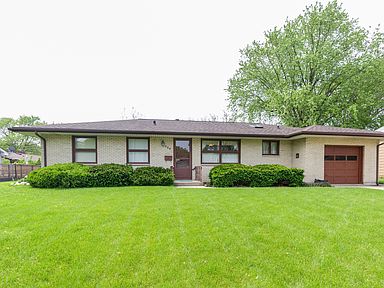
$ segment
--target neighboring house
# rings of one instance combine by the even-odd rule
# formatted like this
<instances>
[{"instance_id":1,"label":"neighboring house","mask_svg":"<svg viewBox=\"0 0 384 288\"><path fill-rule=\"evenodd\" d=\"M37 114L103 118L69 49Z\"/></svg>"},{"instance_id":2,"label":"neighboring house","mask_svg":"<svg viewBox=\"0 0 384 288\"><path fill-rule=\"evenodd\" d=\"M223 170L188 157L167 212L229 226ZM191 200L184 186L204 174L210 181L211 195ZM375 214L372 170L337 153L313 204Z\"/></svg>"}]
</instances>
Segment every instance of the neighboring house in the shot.
<instances>
[{"instance_id":1,"label":"neighboring house","mask_svg":"<svg viewBox=\"0 0 384 288\"><path fill-rule=\"evenodd\" d=\"M2 159L6 158L8 154L9 153L4 150L0 148L0 165L2 163Z\"/></svg>"},{"instance_id":2,"label":"neighboring house","mask_svg":"<svg viewBox=\"0 0 384 288\"><path fill-rule=\"evenodd\" d=\"M288 167L304 168L306 182L312 182L316 179L325 179L334 184L375 184L377 180L377 149L379 142L384 140L384 132L324 126L314 126L299 128L261 124L170 120L137 119L128 120L49 125L32 127L12 127L10 131L39 136L42 141L44 166L57 163L74 162L89 164L113 163L128 164L135 166L152 166L173 167L176 179L208 181L208 175L211 168L221 163L240 163L252 165L264 163L282 164Z\"/></svg>"},{"instance_id":3,"label":"neighboring house","mask_svg":"<svg viewBox=\"0 0 384 288\"><path fill-rule=\"evenodd\" d=\"M13 163L20 161L24 161L26 165L27 164L31 161L37 162L40 158L41 160L41 156L35 155L31 155L23 153L11 152L7 152L6 153L3 157L3 158L7 159L12 163ZM6 151L2 150L3 151L5 152ZM1 155L1 150L0 153Z\"/></svg>"}]
</instances>

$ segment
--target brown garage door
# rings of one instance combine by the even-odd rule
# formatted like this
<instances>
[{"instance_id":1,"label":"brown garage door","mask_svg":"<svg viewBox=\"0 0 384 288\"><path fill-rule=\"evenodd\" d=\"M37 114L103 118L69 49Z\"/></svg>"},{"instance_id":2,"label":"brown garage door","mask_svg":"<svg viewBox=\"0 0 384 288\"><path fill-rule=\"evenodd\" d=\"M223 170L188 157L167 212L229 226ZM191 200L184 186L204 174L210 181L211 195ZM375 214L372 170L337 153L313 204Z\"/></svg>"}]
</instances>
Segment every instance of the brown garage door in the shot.
<instances>
[{"instance_id":1,"label":"brown garage door","mask_svg":"<svg viewBox=\"0 0 384 288\"><path fill-rule=\"evenodd\" d=\"M362 184L362 147L356 146L325 146L324 161L324 170L325 180L326 180L333 184Z\"/></svg>"}]
</instances>

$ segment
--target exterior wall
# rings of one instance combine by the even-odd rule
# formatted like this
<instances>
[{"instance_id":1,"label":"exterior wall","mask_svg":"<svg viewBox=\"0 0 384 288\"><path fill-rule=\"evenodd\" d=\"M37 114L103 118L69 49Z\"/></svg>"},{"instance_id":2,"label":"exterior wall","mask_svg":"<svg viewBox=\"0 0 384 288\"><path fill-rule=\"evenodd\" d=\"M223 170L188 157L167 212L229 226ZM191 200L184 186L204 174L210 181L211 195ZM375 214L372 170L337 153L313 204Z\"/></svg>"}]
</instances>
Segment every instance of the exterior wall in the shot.
<instances>
[{"instance_id":1,"label":"exterior wall","mask_svg":"<svg viewBox=\"0 0 384 288\"><path fill-rule=\"evenodd\" d=\"M363 146L363 183L369 185L376 183L376 145L378 144L378 140L367 139L363 138L331 137L308 137L306 140L306 149L304 171L305 169L305 177L304 181L308 182L312 182L316 179L324 179L324 145L342 145Z\"/></svg>"},{"instance_id":2,"label":"exterior wall","mask_svg":"<svg viewBox=\"0 0 384 288\"><path fill-rule=\"evenodd\" d=\"M192 168L196 167L197 166L201 166L201 139L199 138L193 138L192 141ZM195 180L196 175L194 170L193 172L192 170L192 179ZM204 173L203 170L202 173Z\"/></svg>"},{"instance_id":3,"label":"exterior wall","mask_svg":"<svg viewBox=\"0 0 384 288\"><path fill-rule=\"evenodd\" d=\"M384 144L380 146L379 151L379 176L380 178L384 178Z\"/></svg>"},{"instance_id":4,"label":"exterior wall","mask_svg":"<svg viewBox=\"0 0 384 288\"><path fill-rule=\"evenodd\" d=\"M241 139L240 155L242 164L252 165L265 164L280 164L289 167L292 165L291 160L292 149L291 145L291 141L283 140L280 141L280 150L279 155L262 155L262 139ZM209 182L209 171L216 165L210 164L202 164L203 169L202 173L203 177L203 182ZM199 142L199 146L201 150L201 147Z\"/></svg>"},{"instance_id":5,"label":"exterior wall","mask_svg":"<svg viewBox=\"0 0 384 288\"><path fill-rule=\"evenodd\" d=\"M262 139L241 139L241 162L248 165L269 164L280 164L289 167L291 166L291 145L290 141L282 140L280 142L280 148L279 155L262 155Z\"/></svg>"},{"instance_id":6,"label":"exterior wall","mask_svg":"<svg viewBox=\"0 0 384 288\"><path fill-rule=\"evenodd\" d=\"M307 137L309 138L294 140L280 140L280 155L275 156L271 155L262 155L262 139L241 139L241 163L252 165L263 164L280 164L290 167L301 168L305 170L305 182L312 182L316 179L324 179L324 145L348 145L363 146L363 180L364 184L374 184L376 181L376 147L378 140L367 139L363 138L331 137ZM103 136L97 136L98 163L114 163L125 164L127 160L126 141L126 136ZM48 134L42 135L46 139L47 155L47 164L63 163L72 162L72 135ZM165 156L173 156L173 145L174 137L164 136L152 136L150 139L150 161L151 165L169 168L173 166L173 161L165 161ZM192 137L192 168L198 166L202 166L203 181L207 183L210 169L216 165L201 164L201 137ZM380 174L384 177L384 144L381 148ZM296 153L299 153L299 158L296 158ZM195 179L194 171L191 176Z\"/></svg>"},{"instance_id":7,"label":"exterior wall","mask_svg":"<svg viewBox=\"0 0 384 288\"><path fill-rule=\"evenodd\" d=\"M124 164L127 162L126 153L126 137L122 136L97 136L97 153L98 163L109 163Z\"/></svg>"},{"instance_id":8,"label":"exterior wall","mask_svg":"<svg viewBox=\"0 0 384 288\"><path fill-rule=\"evenodd\" d=\"M305 161L308 154L307 151L307 146L306 139L300 139L298 140L293 140L291 144L291 167L294 168L298 168L305 169L306 167L305 168L306 161Z\"/></svg>"},{"instance_id":9,"label":"exterior wall","mask_svg":"<svg viewBox=\"0 0 384 288\"><path fill-rule=\"evenodd\" d=\"M72 162L72 137L69 135L42 135L46 140L47 154L46 152L47 158L47 165L52 165L58 163L65 163Z\"/></svg>"},{"instance_id":10,"label":"exterior wall","mask_svg":"<svg viewBox=\"0 0 384 288\"><path fill-rule=\"evenodd\" d=\"M173 158L173 138L169 137L150 137L150 165L155 166L163 167L165 168L169 168L174 165L173 164L173 160L171 161L165 161L165 156L172 156L172 160ZM164 144L162 145L162 141L164 141Z\"/></svg>"}]
</instances>

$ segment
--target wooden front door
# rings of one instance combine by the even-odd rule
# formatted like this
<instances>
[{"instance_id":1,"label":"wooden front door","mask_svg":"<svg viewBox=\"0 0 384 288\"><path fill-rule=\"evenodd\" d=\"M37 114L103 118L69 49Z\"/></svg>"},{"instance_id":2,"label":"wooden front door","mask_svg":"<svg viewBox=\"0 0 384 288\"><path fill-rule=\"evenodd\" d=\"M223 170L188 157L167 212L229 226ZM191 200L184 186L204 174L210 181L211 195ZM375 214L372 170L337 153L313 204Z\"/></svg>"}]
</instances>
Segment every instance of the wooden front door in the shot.
<instances>
[{"instance_id":1,"label":"wooden front door","mask_svg":"<svg viewBox=\"0 0 384 288\"><path fill-rule=\"evenodd\" d=\"M174 142L174 171L176 180L191 180L192 178L192 172L191 143L191 139L175 139Z\"/></svg>"},{"instance_id":2,"label":"wooden front door","mask_svg":"<svg viewBox=\"0 0 384 288\"><path fill-rule=\"evenodd\" d=\"M324 163L324 178L328 181L333 184L362 184L362 159L363 155L362 151L362 147L356 146L334 146L328 145L325 146Z\"/></svg>"}]
</instances>

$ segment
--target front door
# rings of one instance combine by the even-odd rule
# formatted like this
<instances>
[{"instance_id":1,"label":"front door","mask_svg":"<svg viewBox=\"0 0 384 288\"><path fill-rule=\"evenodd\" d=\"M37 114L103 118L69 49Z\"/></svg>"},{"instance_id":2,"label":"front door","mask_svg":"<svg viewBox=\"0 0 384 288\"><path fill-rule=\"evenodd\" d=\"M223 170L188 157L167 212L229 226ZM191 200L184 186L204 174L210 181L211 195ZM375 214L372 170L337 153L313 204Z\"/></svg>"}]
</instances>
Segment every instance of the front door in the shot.
<instances>
[{"instance_id":1,"label":"front door","mask_svg":"<svg viewBox=\"0 0 384 288\"><path fill-rule=\"evenodd\" d=\"M191 143L191 139L175 139L174 142L174 171L176 180L191 180L192 178L192 174Z\"/></svg>"}]
</instances>

